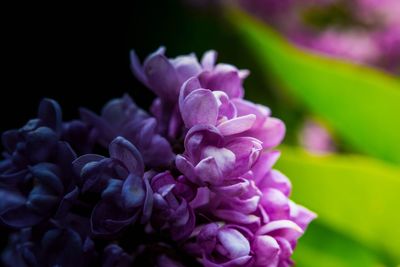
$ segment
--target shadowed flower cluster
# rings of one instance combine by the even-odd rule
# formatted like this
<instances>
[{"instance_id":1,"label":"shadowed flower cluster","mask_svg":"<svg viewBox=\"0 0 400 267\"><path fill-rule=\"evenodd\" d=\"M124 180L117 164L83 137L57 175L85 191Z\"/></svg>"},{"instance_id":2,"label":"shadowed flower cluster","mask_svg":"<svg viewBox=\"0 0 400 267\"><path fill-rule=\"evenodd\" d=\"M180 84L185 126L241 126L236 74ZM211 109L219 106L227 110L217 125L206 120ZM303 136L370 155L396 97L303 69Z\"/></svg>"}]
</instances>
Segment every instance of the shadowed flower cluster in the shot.
<instances>
[{"instance_id":1,"label":"shadowed flower cluster","mask_svg":"<svg viewBox=\"0 0 400 267\"><path fill-rule=\"evenodd\" d=\"M291 256L298 240L315 214L289 200L292 184L283 174L272 168L280 153L273 149L282 141L285 131L283 122L271 116L271 111L266 107L244 100L243 81L249 73L227 64L216 64L216 52L206 52L200 62L193 53L173 59L165 57L165 48L160 48L141 63L135 52L131 53L132 70L136 77L157 95L148 113L138 107L127 94L106 104L100 115L86 109L81 109L81 119L63 123L60 108L55 101L46 99L40 103L38 116L20 129L3 133L4 158L0 163L0 226L9 233L9 243L1 256L5 266L220 266L292 266ZM106 148L109 152L98 154Z\"/></svg>"}]
</instances>

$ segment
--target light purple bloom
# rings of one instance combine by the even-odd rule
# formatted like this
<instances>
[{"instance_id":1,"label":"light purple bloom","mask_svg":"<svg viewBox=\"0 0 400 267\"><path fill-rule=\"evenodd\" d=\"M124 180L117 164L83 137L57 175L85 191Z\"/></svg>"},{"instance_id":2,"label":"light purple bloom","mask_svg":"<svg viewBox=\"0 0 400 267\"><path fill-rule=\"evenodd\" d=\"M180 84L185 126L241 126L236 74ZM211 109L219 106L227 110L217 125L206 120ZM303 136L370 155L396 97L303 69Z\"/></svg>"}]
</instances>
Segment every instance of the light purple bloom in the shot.
<instances>
[{"instance_id":1,"label":"light purple bloom","mask_svg":"<svg viewBox=\"0 0 400 267\"><path fill-rule=\"evenodd\" d=\"M323 154L328 153L335 151L335 145L331 135L326 128L316 122L312 121L306 121L300 134L300 143L304 148L313 153L319 154Z\"/></svg>"},{"instance_id":2,"label":"light purple bloom","mask_svg":"<svg viewBox=\"0 0 400 267\"><path fill-rule=\"evenodd\" d=\"M242 83L244 78L248 76L248 71L244 70L239 70L234 66L227 64L219 64L215 65L216 61L216 52L211 50L204 54L200 62L193 53L188 55L178 57L174 59L170 59L165 56L165 48L161 47L145 59L142 67L134 50L131 53L131 64L133 72L138 79L164 101L168 103L176 103L183 83L192 77L198 77L202 87L214 90L220 90L225 92L232 98L243 96L243 90Z\"/></svg>"},{"instance_id":3,"label":"light purple bloom","mask_svg":"<svg viewBox=\"0 0 400 267\"><path fill-rule=\"evenodd\" d=\"M164 54L166 50L162 47L155 52L147 57L141 67L138 57L134 51L131 52L131 64L133 72L138 79L152 90L158 97L154 101L151 110L153 114L157 119L159 123L159 132L171 138L178 139L182 133L182 123L181 114L186 117L186 113L180 113L177 105L182 86L191 78L195 78L196 84L196 88L205 88L213 91L215 90L222 91L231 98L243 97L244 91L242 84L244 79L248 76L248 70L239 70L234 66L227 64L216 64L217 53L211 50L205 53L200 62L194 54L178 57L174 59L168 59Z\"/></svg>"},{"instance_id":4,"label":"light purple bloom","mask_svg":"<svg viewBox=\"0 0 400 267\"><path fill-rule=\"evenodd\" d=\"M247 266L252 258L251 253L250 240L253 235L244 228L238 227L234 225L221 225L217 223L212 223L201 226L197 229L197 233L195 242L187 245L187 249L199 258L204 267L213 267L222 266L220 267Z\"/></svg>"},{"instance_id":5,"label":"light purple bloom","mask_svg":"<svg viewBox=\"0 0 400 267\"><path fill-rule=\"evenodd\" d=\"M260 140L250 137L244 137L224 138L218 129L210 125L197 125L190 129L185 138L185 154L177 156L176 161L177 168L192 182L201 185L223 185L225 181L235 178L247 172L257 159L262 148Z\"/></svg>"}]
</instances>

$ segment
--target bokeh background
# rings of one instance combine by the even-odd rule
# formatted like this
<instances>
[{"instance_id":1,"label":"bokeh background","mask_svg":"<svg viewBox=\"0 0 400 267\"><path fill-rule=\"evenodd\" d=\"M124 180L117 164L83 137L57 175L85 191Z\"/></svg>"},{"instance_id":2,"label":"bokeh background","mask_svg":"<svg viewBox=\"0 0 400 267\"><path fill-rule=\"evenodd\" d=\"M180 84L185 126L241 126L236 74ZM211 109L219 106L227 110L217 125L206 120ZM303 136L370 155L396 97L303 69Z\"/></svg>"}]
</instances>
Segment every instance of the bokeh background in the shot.
<instances>
[{"instance_id":1,"label":"bokeh background","mask_svg":"<svg viewBox=\"0 0 400 267\"><path fill-rule=\"evenodd\" d=\"M134 49L142 59L162 45L167 47L167 55L172 57L193 52L200 57L206 50L213 49L219 52L219 62L225 62L252 71L245 83L246 98L270 107L274 116L286 121L287 133L277 167L289 177L293 184L293 199L318 213L319 217L311 225L300 241L294 256L298 267L400 266L400 93L399 62L396 57L400 49L400 43L394 43L382 51L394 53L381 57L378 50L367 45L383 28L382 24L369 19L364 25L352 16L361 12L356 5L343 5L352 1L320 1L309 1L304 7L298 3L295 9L273 4L272 0L259 1L260 7L251 6L230 2L183 0L147 1L85 5L16 4L5 8L3 63L2 96L0 101L1 131L18 127L34 114L41 97L55 98L61 104L66 120L78 116L78 107L84 106L97 111L112 97L118 97L127 91L143 108L148 108L154 96L133 78L129 66L129 50ZM305 27L295 27L300 21ZM293 3L281 0L291 7ZM400 37L394 33L390 38Z\"/></svg>"}]
</instances>

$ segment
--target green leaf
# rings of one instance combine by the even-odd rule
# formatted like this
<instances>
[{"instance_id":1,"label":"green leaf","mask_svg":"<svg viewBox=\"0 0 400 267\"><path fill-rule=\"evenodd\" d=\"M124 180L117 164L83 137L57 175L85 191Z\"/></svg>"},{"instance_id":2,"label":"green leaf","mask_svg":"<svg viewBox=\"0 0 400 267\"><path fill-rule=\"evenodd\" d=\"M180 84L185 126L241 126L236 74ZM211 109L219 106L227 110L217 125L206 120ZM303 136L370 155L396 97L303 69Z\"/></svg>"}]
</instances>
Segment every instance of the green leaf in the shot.
<instances>
[{"instance_id":1,"label":"green leaf","mask_svg":"<svg viewBox=\"0 0 400 267\"><path fill-rule=\"evenodd\" d=\"M341 156L337 155L321 156L312 155L300 149L284 147L281 158L276 167L290 178L293 184L293 199L317 213L319 222L364 244L388 255L400 263L400 168L380 161L360 156Z\"/></svg>"},{"instance_id":2,"label":"green leaf","mask_svg":"<svg viewBox=\"0 0 400 267\"><path fill-rule=\"evenodd\" d=\"M366 267L389 266L395 266L394 263L387 260L383 256L369 248L353 240L342 234L338 233L315 221L310 225L305 234L300 240L294 252L294 259L297 267L318 267L322 266L327 267Z\"/></svg>"},{"instance_id":3,"label":"green leaf","mask_svg":"<svg viewBox=\"0 0 400 267\"><path fill-rule=\"evenodd\" d=\"M294 96L299 100L310 110L326 120L344 140L358 150L400 164L400 80L380 71L363 66L306 52L295 47L265 25L237 10L231 10L227 16L229 20L235 27L242 38L261 65L272 72L276 79Z\"/></svg>"}]
</instances>

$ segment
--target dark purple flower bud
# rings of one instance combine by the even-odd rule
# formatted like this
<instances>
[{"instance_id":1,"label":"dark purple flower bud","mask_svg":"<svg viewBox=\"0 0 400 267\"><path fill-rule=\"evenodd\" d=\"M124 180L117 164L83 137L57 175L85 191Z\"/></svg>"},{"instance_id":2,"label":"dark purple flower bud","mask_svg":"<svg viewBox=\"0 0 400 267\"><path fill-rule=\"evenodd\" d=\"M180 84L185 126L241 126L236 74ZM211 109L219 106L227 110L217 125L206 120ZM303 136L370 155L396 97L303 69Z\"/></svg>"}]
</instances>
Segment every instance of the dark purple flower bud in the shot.
<instances>
[{"instance_id":1,"label":"dark purple flower bud","mask_svg":"<svg viewBox=\"0 0 400 267\"><path fill-rule=\"evenodd\" d=\"M39 108L38 117L39 118L31 120L23 127L17 130L11 130L3 133L2 138L3 145L6 151L6 157L0 165L0 173L6 173L17 172L22 169L24 169L29 165L41 162L52 162L55 158L62 125L61 118L61 110L59 106L54 100L45 99L41 101Z\"/></svg>"},{"instance_id":2,"label":"dark purple flower bud","mask_svg":"<svg viewBox=\"0 0 400 267\"><path fill-rule=\"evenodd\" d=\"M152 223L154 228L163 230L168 229L173 240L181 240L187 238L192 232L195 226L195 221L196 221L194 212L189 203L189 202L194 196L194 191L190 186L190 185L181 180L182 181L177 180L168 172L161 173L153 177L151 181L151 186L153 190L154 202L154 210L152 218ZM188 196L191 198L187 199L183 196Z\"/></svg>"},{"instance_id":3,"label":"dark purple flower bud","mask_svg":"<svg viewBox=\"0 0 400 267\"><path fill-rule=\"evenodd\" d=\"M87 124L82 121L78 120L72 120L74 121L67 122L62 125L61 139L69 143L76 153L80 155L91 153L93 147L95 142L95 132L91 130Z\"/></svg>"},{"instance_id":4,"label":"dark purple flower bud","mask_svg":"<svg viewBox=\"0 0 400 267\"><path fill-rule=\"evenodd\" d=\"M24 229L17 233L11 235L8 245L4 251L2 256L2 260L6 267L12 266L23 267L27 266L31 267L50 266L83 267L93 263L94 248L93 243L88 237L84 242L78 233L71 229L67 228L59 228L55 227L34 233L32 229L28 228Z\"/></svg>"},{"instance_id":5,"label":"dark purple flower bud","mask_svg":"<svg viewBox=\"0 0 400 267\"><path fill-rule=\"evenodd\" d=\"M74 161L74 168L80 175L82 179L82 190L100 194L101 199L95 206L91 215L91 222L92 232L97 235L113 235L140 219L143 224L150 219L153 203L153 193L149 183L150 173L144 173L144 165L142 157L138 150L127 140L122 137L116 137L109 146L110 158L106 158L96 155L85 155L80 157Z\"/></svg>"},{"instance_id":6,"label":"dark purple flower bud","mask_svg":"<svg viewBox=\"0 0 400 267\"><path fill-rule=\"evenodd\" d=\"M168 141L157 133L157 121L139 108L136 105L127 94L123 98L112 100L104 107L100 117L88 110L82 108L81 115L83 120L94 128L97 139L100 144L107 147L113 139L121 135L135 145L142 155L144 160L145 164L151 167L167 166L172 162L174 154Z\"/></svg>"},{"instance_id":7,"label":"dark purple flower bud","mask_svg":"<svg viewBox=\"0 0 400 267\"><path fill-rule=\"evenodd\" d=\"M72 177L62 177L66 173L58 166L51 163L40 163L26 170L25 174L20 176L16 184L7 188L6 198L5 203L0 211L0 219L6 224L12 227L21 228L34 225L50 217L55 214L64 196L76 188L71 183L66 180Z\"/></svg>"},{"instance_id":8,"label":"dark purple flower bud","mask_svg":"<svg viewBox=\"0 0 400 267\"><path fill-rule=\"evenodd\" d=\"M116 244L111 244L104 248L104 249L102 261L102 267L127 267L132 266L133 257L127 254L121 247Z\"/></svg>"}]
</instances>

